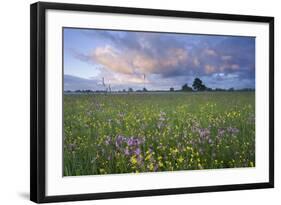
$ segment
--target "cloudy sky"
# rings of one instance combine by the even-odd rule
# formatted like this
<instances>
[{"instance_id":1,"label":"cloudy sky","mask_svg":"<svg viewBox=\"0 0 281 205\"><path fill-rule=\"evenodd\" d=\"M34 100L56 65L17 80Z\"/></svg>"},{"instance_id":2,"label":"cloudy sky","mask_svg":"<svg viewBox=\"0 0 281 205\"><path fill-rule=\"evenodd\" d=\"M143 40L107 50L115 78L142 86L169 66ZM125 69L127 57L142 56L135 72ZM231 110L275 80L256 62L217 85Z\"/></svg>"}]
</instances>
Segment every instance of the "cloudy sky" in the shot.
<instances>
[{"instance_id":1,"label":"cloudy sky","mask_svg":"<svg viewBox=\"0 0 281 205\"><path fill-rule=\"evenodd\" d=\"M112 90L128 89L130 87L134 89L141 89L145 86L148 90L168 90L171 86L178 90L185 83L192 85L194 77L199 77L207 87L216 88L255 88L255 37L243 37L208 35L180 34L141 32L117 31L89 29L78 29L64 28L64 90L71 90L84 89L99 90L103 89L102 80L104 77L104 83L111 86Z\"/></svg>"}]
</instances>

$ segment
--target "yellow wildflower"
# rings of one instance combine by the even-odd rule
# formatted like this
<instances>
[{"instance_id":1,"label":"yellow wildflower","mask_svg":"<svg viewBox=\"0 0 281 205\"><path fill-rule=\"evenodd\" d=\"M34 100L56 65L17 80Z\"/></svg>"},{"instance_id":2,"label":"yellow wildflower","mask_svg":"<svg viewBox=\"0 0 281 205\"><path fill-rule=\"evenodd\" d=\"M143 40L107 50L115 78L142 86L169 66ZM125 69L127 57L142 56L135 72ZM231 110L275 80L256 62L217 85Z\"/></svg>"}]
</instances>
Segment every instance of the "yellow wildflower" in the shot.
<instances>
[{"instance_id":1,"label":"yellow wildflower","mask_svg":"<svg viewBox=\"0 0 281 205\"><path fill-rule=\"evenodd\" d=\"M181 163L185 160L184 159L181 155L178 160L179 163Z\"/></svg>"},{"instance_id":2,"label":"yellow wildflower","mask_svg":"<svg viewBox=\"0 0 281 205\"><path fill-rule=\"evenodd\" d=\"M135 155L133 155L130 160L133 165L136 164L137 164L137 160Z\"/></svg>"},{"instance_id":3,"label":"yellow wildflower","mask_svg":"<svg viewBox=\"0 0 281 205\"><path fill-rule=\"evenodd\" d=\"M146 161L150 160L151 156L151 154L149 154L145 157L145 161Z\"/></svg>"},{"instance_id":4,"label":"yellow wildflower","mask_svg":"<svg viewBox=\"0 0 281 205\"><path fill-rule=\"evenodd\" d=\"M254 167L254 163L252 162L250 162L250 167Z\"/></svg>"},{"instance_id":5,"label":"yellow wildflower","mask_svg":"<svg viewBox=\"0 0 281 205\"><path fill-rule=\"evenodd\" d=\"M150 171L153 171L154 168L153 163L150 163L148 167Z\"/></svg>"}]
</instances>

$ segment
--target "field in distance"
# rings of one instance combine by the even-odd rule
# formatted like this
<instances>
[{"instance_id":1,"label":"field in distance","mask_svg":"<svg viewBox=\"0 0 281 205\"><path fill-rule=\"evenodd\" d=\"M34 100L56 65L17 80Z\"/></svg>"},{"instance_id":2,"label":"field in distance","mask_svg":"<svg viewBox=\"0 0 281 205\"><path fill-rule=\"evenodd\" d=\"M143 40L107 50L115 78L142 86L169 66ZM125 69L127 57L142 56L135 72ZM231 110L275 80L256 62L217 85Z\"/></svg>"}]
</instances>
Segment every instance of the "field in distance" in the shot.
<instances>
[{"instance_id":1,"label":"field in distance","mask_svg":"<svg viewBox=\"0 0 281 205\"><path fill-rule=\"evenodd\" d=\"M103 93L99 94L64 94L64 175L69 176L147 172L208 169L250 167L255 167L255 92L181 92L149 93L107 94Z\"/></svg>"}]
</instances>

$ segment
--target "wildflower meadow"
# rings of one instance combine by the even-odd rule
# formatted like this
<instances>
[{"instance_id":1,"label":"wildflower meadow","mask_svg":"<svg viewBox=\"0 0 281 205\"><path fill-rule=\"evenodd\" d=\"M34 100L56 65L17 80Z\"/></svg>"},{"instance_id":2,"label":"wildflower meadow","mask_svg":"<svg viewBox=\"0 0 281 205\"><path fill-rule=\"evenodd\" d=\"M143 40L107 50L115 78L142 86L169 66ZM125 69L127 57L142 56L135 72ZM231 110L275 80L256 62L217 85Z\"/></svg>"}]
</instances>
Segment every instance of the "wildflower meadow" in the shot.
<instances>
[{"instance_id":1,"label":"wildflower meadow","mask_svg":"<svg viewBox=\"0 0 281 205\"><path fill-rule=\"evenodd\" d=\"M133 93L116 93L64 94L64 101L64 176L94 175L107 174L132 173L189 170L229 168L255 167L255 92L159 92Z\"/></svg>"}]
</instances>

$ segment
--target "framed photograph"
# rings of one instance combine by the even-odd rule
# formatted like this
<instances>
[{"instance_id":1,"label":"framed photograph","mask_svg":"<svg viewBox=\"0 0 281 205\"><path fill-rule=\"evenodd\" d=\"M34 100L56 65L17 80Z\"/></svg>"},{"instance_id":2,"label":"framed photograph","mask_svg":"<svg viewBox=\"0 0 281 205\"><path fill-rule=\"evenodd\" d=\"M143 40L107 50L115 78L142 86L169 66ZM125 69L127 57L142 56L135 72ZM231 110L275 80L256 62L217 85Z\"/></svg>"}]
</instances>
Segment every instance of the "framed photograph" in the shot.
<instances>
[{"instance_id":1,"label":"framed photograph","mask_svg":"<svg viewBox=\"0 0 281 205\"><path fill-rule=\"evenodd\" d=\"M31 200L38 203L176 194L266 188L274 188L274 18L272 17L132 8L42 2L31 5L31 136L31 157L30 196Z\"/></svg>"}]
</instances>

